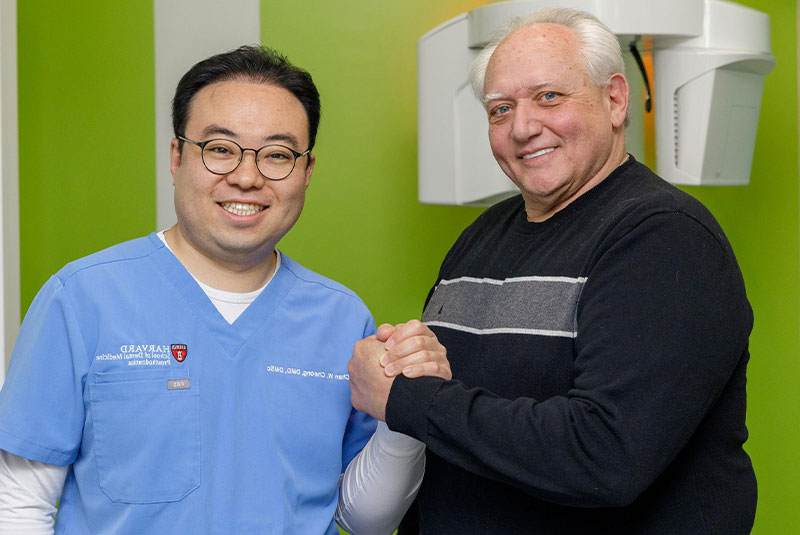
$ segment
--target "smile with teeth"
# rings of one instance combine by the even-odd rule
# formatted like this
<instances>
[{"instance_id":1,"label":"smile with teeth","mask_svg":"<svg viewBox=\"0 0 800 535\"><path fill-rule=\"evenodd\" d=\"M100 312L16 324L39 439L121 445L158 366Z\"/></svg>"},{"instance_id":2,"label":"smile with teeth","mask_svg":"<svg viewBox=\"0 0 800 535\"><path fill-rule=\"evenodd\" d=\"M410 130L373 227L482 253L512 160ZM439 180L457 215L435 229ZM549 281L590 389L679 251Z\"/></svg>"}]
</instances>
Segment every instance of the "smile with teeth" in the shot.
<instances>
[{"instance_id":1,"label":"smile with teeth","mask_svg":"<svg viewBox=\"0 0 800 535\"><path fill-rule=\"evenodd\" d=\"M252 215L265 209L264 206L246 203L234 202L223 202L219 204L222 208L231 213L236 215L243 216Z\"/></svg>"},{"instance_id":2,"label":"smile with teeth","mask_svg":"<svg viewBox=\"0 0 800 535\"><path fill-rule=\"evenodd\" d=\"M551 147L549 148L542 149L533 153L524 155L521 157L524 159L529 159L537 157L546 154L556 149L553 147Z\"/></svg>"}]
</instances>

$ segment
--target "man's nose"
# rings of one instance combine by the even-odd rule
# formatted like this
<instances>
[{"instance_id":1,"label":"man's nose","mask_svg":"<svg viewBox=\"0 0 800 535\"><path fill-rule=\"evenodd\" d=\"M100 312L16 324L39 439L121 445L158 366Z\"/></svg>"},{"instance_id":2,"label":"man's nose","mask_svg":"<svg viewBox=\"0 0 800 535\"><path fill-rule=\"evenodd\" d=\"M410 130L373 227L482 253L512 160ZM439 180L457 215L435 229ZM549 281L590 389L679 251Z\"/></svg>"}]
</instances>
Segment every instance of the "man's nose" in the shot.
<instances>
[{"instance_id":1,"label":"man's nose","mask_svg":"<svg viewBox=\"0 0 800 535\"><path fill-rule=\"evenodd\" d=\"M521 142L525 142L531 138L541 133L543 129L540 112L533 103L525 101L518 103L514 112L511 133L512 138L516 141Z\"/></svg>"},{"instance_id":2,"label":"man's nose","mask_svg":"<svg viewBox=\"0 0 800 535\"><path fill-rule=\"evenodd\" d=\"M228 184L235 185L244 190L263 187L266 181L265 177L260 172L257 165L256 152L254 149L243 149L242 160L235 170L225 176ZM252 157L248 156L248 152L253 152Z\"/></svg>"}]
</instances>

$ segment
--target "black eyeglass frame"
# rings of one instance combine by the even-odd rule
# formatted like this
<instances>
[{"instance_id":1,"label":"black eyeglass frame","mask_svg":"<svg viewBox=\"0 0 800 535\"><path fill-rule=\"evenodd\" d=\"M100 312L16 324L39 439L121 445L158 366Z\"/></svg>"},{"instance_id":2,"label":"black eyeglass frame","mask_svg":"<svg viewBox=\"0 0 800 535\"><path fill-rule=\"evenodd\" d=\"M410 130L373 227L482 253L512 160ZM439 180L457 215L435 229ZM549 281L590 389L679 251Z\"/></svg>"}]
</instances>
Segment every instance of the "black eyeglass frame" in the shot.
<instances>
[{"instance_id":1,"label":"black eyeglass frame","mask_svg":"<svg viewBox=\"0 0 800 535\"><path fill-rule=\"evenodd\" d=\"M273 143L268 144L256 149L243 147L233 140L226 138L215 138L200 142L195 141L183 136L178 135L177 139L191 143L201 148L201 160L208 171L217 175L226 175L232 173L238 168L242 161L246 151L253 151L256 165L256 167L261 175L268 180L277 181L287 178L293 171L296 166L298 158L310 154L310 148L301 153L291 148L281 144ZM204 152L205 146L214 141L224 141L232 143L240 149L240 154L239 159L235 166L229 171L225 172L218 172L211 169L205 161ZM293 154L294 158L293 165L286 175L276 178L265 175L258 165L258 153L265 148L275 146L285 148Z\"/></svg>"}]
</instances>

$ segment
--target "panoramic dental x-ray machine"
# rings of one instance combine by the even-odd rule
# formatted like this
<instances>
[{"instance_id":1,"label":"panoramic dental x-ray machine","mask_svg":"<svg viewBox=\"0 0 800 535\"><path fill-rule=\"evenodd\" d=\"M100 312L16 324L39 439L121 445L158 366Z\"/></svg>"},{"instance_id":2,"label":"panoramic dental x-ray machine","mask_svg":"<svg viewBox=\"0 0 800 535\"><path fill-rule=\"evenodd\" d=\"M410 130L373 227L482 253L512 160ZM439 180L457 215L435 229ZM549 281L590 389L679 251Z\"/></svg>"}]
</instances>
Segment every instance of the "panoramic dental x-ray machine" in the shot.
<instances>
[{"instance_id":1,"label":"panoramic dental x-ray machine","mask_svg":"<svg viewBox=\"0 0 800 535\"><path fill-rule=\"evenodd\" d=\"M730 2L714 0L513 0L480 7L447 21L421 37L418 43L418 111L419 201L427 204L486 205L517 192L495 161L488 145L486 112L468 82L469 65L485 44L513 18L547 7L568 7L593 13L618 36L624 54L631 91L631 123L626 132L626 147L638 160L644 161L644 113L654 113L657 173L671 183L691 185L732 185L749 183L764 78L773 68L776 60L770 54L769 17L764 13ZM648 79L640 58L640 51L653 52L653 80Z\"/></svg>"}]
</instances>

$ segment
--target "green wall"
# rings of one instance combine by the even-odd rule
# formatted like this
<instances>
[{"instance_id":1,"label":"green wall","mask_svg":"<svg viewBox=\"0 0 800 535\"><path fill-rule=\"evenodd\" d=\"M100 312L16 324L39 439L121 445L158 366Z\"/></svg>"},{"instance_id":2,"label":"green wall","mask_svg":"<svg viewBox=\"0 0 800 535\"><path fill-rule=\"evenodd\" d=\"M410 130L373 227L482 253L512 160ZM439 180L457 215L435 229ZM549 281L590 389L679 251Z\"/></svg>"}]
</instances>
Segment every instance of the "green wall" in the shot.
<instances>
[{"instance_id":1,"label":"green wall","mask_svg":"<svg viewBox=\"0 0 800 535\"><path fill-rule=\"evenodd\" d=\"M153 25L152 4L148 2L18 0L18 62L19 98L21 299L23 314L39 287L66 262L118 242L151 232L155 226L155 200L154 179L155 159Z\"/></svg>"},{"instance_id":2,"label":"green wall","mask_svg":"<svg viewBox=\"0 0 800 535\"><path fill-rule=\"evenodd\" d=\"M478 208L423 206L417 202L416 117L416 39L443 21L486 2L458 0L387 2L348 0L326 3L310 0L289 2L262 1L262 42L283 51L295 62L311 72L322 94L323 114L316 149L317 161L303 218L282 243L282 248L302 263L340 281L357 291L370 307L377 322L398 322L417 317L444 255L462 229L481 212ZM299 23L288 26L284 21L294 19Z\"/></svg>"},{"instance_id":3,"label":"green wall","mask_svg":"<svg viewBox=\"0 0 800 535\"><path fill-rule=\"evenodd\" d=\"M416 40L423 33L456 14L489 2L478 0L379 2L372 0L275 0L262 2L262 40L312 72L323 96L323 117L316 150L318 160L304 215L280 247L299 262L349 285L363 297L379 322L395 322L418 316L441 259L461 229L480 213L476 208L422 206L416 200ZM152 231L155 226L155 147L152 7L149 2L27 0L19 3L20 182L22 307L24 312L39 286L65 262L111 244ZM722 223L739 257L757 319L751 342L748 423L752 434L747 446L756 467L760 494L755 534L791 533L800 521L800 472L797 452L800 448L800 231L798 176L797 39L795 0L741 0L742 4L770 13L776 68L766 79L753 171L749 187L686 188L708 205Z\"/></svg>"},{"instance_id":4,"label":"green wall","mask_svg":"<svg viewBox=\"0 0 800 535\"><path fill-rule=\"evenodd\" d=\"M759 484L759 501L754 533L769 534L795 533L800 522L800 483L800 386L800 224L798 179L797 6L795 0L741 0L742 4L770 14L772 50L777 62L776 67L766 78L750 185L743 187L695 187L686 189L706 204L717 217L733 245L741 266L755 317L755 324L751 339L751 359L748 370L748 423L750 438L746 446L753 460Z\"/></svg>"}]
</instances>

